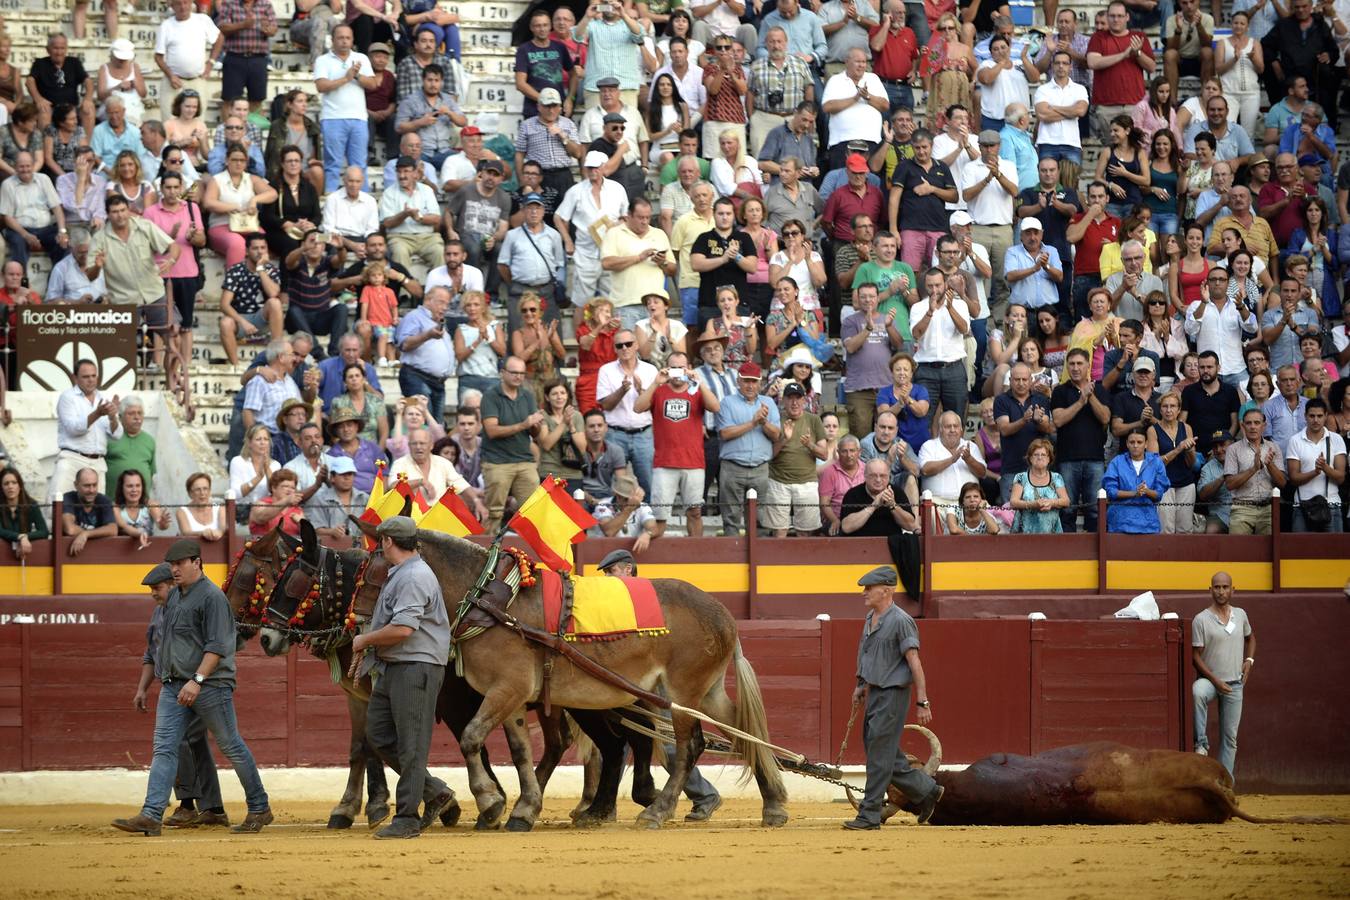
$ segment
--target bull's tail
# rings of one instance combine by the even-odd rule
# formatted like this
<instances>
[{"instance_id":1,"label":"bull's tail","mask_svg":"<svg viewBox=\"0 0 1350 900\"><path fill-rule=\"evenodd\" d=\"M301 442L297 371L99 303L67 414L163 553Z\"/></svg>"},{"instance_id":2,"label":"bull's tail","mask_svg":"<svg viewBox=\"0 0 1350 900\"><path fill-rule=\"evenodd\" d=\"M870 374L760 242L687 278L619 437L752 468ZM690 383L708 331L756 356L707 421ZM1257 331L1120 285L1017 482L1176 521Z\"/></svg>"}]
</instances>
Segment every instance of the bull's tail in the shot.
<instances>
[{"instance_id":1,"label":"bull's tail","mask_svg":"<svg viewBox=\"0 0 1350 900\"><path fill-rule=\"evenodd\" d=\"M1213 784L1204 786L1205 792L1219 801L1220 810L1230 818L1236 818L1254 824L1299 824L1322 825L1350 824L1350 820L1340 817L1299 815L1283 817L1256 816L1241 809L1230 786L1216 780Z\"/></svg>"},{"instance_id":2,"label":"bull's tail","mask_svg":"<svg viewBox=\"0 0 1350 900\"><path fill-rule=\"evenodd\" d=\"M776 777L778 764L770 744L767 714L758 680L753 668L743 653L739 639L737 639L734 652L737 699L735 729L757 738L760 742L751 741L733 736L732 751L747 763L740 782L747 783L751 777L773 772Z\"/></svg>"}]
</instances>

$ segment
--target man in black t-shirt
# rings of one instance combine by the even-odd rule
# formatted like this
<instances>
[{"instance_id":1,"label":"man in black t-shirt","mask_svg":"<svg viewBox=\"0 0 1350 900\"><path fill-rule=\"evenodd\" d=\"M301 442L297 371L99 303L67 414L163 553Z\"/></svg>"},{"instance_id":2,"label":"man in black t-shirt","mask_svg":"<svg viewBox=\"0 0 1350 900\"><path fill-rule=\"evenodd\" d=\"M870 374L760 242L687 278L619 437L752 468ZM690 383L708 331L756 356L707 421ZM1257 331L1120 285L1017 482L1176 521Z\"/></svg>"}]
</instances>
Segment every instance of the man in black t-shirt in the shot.
<instances>
[{"instance_id":1,"label":"man in black t-shirt","mask_svg":"<svg viewBox=\"0 0 1350 900\"><path fill-rule=\"evenodd\" d=\"M1236 388L1224 382L1219 376L1219 359L1215 352L1207 350L1198 355L1199 381L1186 387L1181 393L1182 421L1189 424L1196 439L1196 451L1208 456L1213 444L1213 435L1218 432L1236 433L1238 415L1242 402Z\"/></svg>"},{"instance_id":2,"label":"man in black t-shirt","mask_svg":"<svg viewBox=\"0 0 1350 900\"><path fill-rule=\"evenodd\" d=\"M1036 217L1044 225L1043 244L1054 247L1060 254L1060 259L1066 262L1072 259L1067 234L1067 228L1072 217L1083 210L1076 189L1059 185L1060 161L1053 157L1043 157L1038 164L1039 184L1022 191L1019 196L1017 214L1019 218ZM1073 278L1062 279L1059 289L1061 309L1068 312Z\"/></svg>"},{"instance_id":3,"label":"man in black t-shirt","mask_svg":"<svg viewBox=\"0 0 1350 900\"><path fill-rule=\"evenodd\" d=\"M756 270L757 264L753 241L746 233L736 228L735 207L730 198L720 198L714 204L714 229L699 236L691 247L689 264L700 276L698 302L700 331L708 319L718 316L716 298L718 289L727 286L734 288L741 302L737 312L748 315L749 307L746 301L746 277Z\"/></svg>"},{"instance_id":4,"label":"man in black t-shirt","mask_svg":"<svg viewBox=\"0 0 1350 900\"><path fill-rule=\"evenodd\" d=\"M840 513L841 521L840 533L844 535L885 537L917 529L917 521L903 492L897 495L892 488L890 465L886 458L875 458L866 464L863 482L855 486L845 493L841 501Z\"/></svg>"},{"instance_id":5,"label":"man in black t-shirt","mask_svg":"<svg viewBox=\"0 0 1350 900\"><path fill-rule=\"evenodd\" d=\"M932 157L932 133L919 128L912 137L914 158L900 162L893 174L889 205L890 230L901 238L901 259L917 273L925 271L936 249L937 239L950 232L949 214L945 204L957 202L958 194L954 177L946 164Z\"/></svg>"},{"instance_id":6,"label":"man in black t-shirt","mask_svg":"<svg viewBox=\"0 0 1350 900\"><path fill-rule=\"evenodd\" d=\"M39 111L38 128L43 131L51 122L53 108L57 105L66 104L77 107L79 120L87 135L92 135L94 127L94 86L79 57L69 55L67 35L56 32L49 35L46 46L49 55L33 62L27 82L28 91L34 99Z\"/></svg>"},{"instance_id":7,"label":"man in black t-shirt","mask_svg":"<svg viewBox=\"0 0 1350 900\"><path fill-rule=\"evenodd\" d=\"M108 497L98 491L102 478L94 469L86 467L76 473L76 489L65 493L63 497L62 523L64 536L71 539L68 552L73 558L81 553L90 539L117 536L118 530L113 514L112 504Z\"/></svg>"},{"instance_id":8,"label":"man in black t-shirt","mask_svg":"<svg viewBox=\"0 0 1350 900\"><path fill-rule=\"evenodd\" d=\"M1150 357L1138 356L1133 363L1134 385L1132 389L1115 395L1112 401L1112 420L1111 427L1116 447L1112 456L1124 451L1125 438L1133 431L1150 428L1159 418L1161 395L1154 388L1156 381L1156 365Z\"/></svg>"},{"instance_id":9,"label":"man in black t-shirt","mask_svg":"<svg viewBox=\"0 0 1350 900\"><path fill-rule=\"evenodd\" d=\"M1078 511L1083 511L1085 532L1095 532L1097 525L1096 497L1104 474L1104 449L1107 426L1110 420L1110 394L1104 387L1090 381L1091 358L1085 349L1072 348L1065 359L1069 380L1055 387L1050 401L1053 422L1057 430L1056 453L1057 468L1064 480L1071 505L1060 513L1064 532L1073 532Z\"/></svg>"}]
</instances>

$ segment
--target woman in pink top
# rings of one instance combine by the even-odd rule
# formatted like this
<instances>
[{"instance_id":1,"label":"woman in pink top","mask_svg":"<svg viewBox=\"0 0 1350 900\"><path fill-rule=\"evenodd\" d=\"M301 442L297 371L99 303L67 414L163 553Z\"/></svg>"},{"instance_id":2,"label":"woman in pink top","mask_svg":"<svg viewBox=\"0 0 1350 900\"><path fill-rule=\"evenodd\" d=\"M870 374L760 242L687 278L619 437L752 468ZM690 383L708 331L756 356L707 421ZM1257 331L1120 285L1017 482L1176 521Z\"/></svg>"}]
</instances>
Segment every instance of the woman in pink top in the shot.
<instances>
[{"instance_id":1,"label":"woman in pink top","mask_svg":"<svg viewBox=\"0 0 1350 900\"><path fill-rule=\"evenodd\" d=\"M1171 85L1161 74L1150 83L1146 95L1133 107L1132 116L1136 124L1147 137L1161 129L1171 130L1177 147L1182 147L1182 136L1177 123L1177 114L1173 101L1173 93Z\"/></svg>"},{"instance_id":2,"label":"woman in pink top","mask_svg":"<svg viewBox=\"0 0 1350 900\"><path fill-rule=\"evenodd\" d=\"M206 245L206 231L200 207L185 198L182 176L178 172L164 171L160 181L161 190L158 201L145 210L144 218L158 226L183 250L167 274L173 302L181 320L179 349L185 364L191 360L193 323L196 299L203 281L195 252Z\"/></svg>"}]
</instances>

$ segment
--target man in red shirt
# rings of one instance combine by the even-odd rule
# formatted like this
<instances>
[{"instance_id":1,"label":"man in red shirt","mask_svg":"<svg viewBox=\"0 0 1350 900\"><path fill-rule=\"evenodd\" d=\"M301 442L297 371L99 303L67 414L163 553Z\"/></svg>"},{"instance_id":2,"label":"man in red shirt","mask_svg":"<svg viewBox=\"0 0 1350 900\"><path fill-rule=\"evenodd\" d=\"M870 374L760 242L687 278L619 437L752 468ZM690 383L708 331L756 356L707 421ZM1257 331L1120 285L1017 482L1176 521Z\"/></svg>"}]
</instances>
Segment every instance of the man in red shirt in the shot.
<instances>
[{"instance_id":1,"label":"man in red shirt","mask_svg":"<svg viewBox=\"0 0 1350 900\"><path fill-rule=\"evenodd\" d=\"M1293 153L1280 153L1275 160L1276 179L1263 185L1256 201L1260 216L1269 223L1278 243L1283 246L1289 242L1294 229L1302 225L1303 213L1307 203L1307 187L1300 177L1298 162Z\"/></svg>"},{"instance_id":2,"label":"man in red shirt","mask_svg":"<svg viewBox=\"0 0 1350 900\"><path fill-rule=\"evenodd\" d=\"M636 399L633 406L635 414L651 410L653 434L652 508L656 522L655 540L663 535L673 506L677 499L685 509L687 535L693 537L702 537L701 507L703 502L705 470L703 412L719 412L720 402L712 389L700 381L695 371L689 367L686 353L675 351L667 358L667 365Z\"/></svg>"},{"instance_id":3,"label":"man in red shirt","mask_svg":"<svg viewBox=\"0 0 1350 900\"><path fill-rule=\"evenodd\" d=\"M823 225L828 234L837 241L847 243L853 240L852 222L855 215L862 214L874 222L882 221L883 207L883 197L879 188L866 181L869 170L867 161L861 153L851 153L846 160L848 184L832 192L823 212Z\"/></svg>"},{"instance_id":4,"label":"man in red shirt","mask_svg":"<svg viewBox=\"0 0 1350 900\"><path fill-rule=\"evenodd\" d=\"M727 36L716 36L711 47L713 61L703 67L703 84L707 92L707 100L703 113L703 155L709 159L716 158L719 148L719 137L728 129L738 135L742 149L748 151L746 124L747 120L744 100L748 87L745 75L735 57L731 38Z\"/></svg>"},{"instance_id":5,"label":"man in red shirt","mask_svg":"<svg viewBox=\"0 0 1350 900\"><path fill-rule=\"evenodd\" d=\"M1067 241L1075 246L1073 287L1074 321L1091 316L1087 304L1087 294L1093 288L1102 285L1099 259L1102 247L1118 241L1121 220L1105 212L1108 199L1107 187L1103 182L1093 181L1088 188L1086 210L1072 217L1066 232Z\"/></svg>"},{"instance_id":6,"label":"man in red shirt","mask_svg":"<svg viewBox=\"0 0 1350 900\"><path fill-rule=\"evenodd\" d=\"M873 70L884 84L890 104L886 118L888 122L900 108L912 109L914 105L910 81L915 73L915 63L919 54L917 39L913 31L905 25L906 12L903 0L886 0L880 23L869 31L869 45L873 55Z\"/></svg>"},{"instance_id":7,"label":"man in red shirt","mask_svg":"<svg viewBox=\"0 0 1350 900\"><path fill-rule=\"evenodd\" d=\"M1105 140L1109 134L1109 123L1114 116L1131 113L1130 108L1145 96L1145 75L1153 73L1156 67L1152 45L1144 32L1129 30L1129 14L1125 4L1117 0L1107 7L1107 31L1096 31L1088 42L1087 67L1094 72L1092 87L1092 101L1096 118L1098 136Z\"/></svg>"}]
</instances>

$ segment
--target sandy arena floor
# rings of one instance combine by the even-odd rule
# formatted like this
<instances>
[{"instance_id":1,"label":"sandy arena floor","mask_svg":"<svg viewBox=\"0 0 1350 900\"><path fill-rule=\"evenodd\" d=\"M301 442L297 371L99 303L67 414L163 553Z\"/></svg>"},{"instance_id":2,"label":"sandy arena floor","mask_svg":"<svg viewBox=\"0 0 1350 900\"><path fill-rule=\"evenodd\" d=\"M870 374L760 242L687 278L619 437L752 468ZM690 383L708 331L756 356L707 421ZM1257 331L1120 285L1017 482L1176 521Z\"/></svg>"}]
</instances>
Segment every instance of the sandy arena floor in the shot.
<instances>
[{"instance_id":1,"label":"sandy arena floor","mask_svg":"<svg viewBox=\"0 0 1350 900\"><path fill-rule=\"evenodd\" d=\"M112 817L135 813L134 800L124 807L86 806L0 807L0 891L6 897L302 897L306 898L464 896L609 898L648 897L662 893L690 898L805 898L910 896L930 898L1216 897L1350 897L1350 826L1265 825L1017 828L921 828L895 821L879 832L851 833L838 826L852 811L843 803L795 803L788 827L770 831L758 827L758 802L729 801L708 826L676 824L654 833L625 822L589 832L571 829L562 800L547 804L540 826L531 834L475 834L469 828L441 829L408 842L374 842L364 827L340 834L323 829L329 806L311 803L278 810L278 822L258 837L233 836L218 829L169 833L157 839L121 834L106 825ZM1244 798L1244 808L1261 815L1350 815L1350 796L1255 797Z\"/></svg>"}]
</instances>

